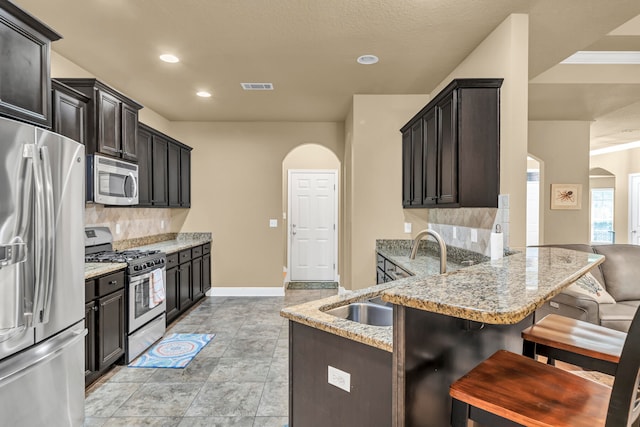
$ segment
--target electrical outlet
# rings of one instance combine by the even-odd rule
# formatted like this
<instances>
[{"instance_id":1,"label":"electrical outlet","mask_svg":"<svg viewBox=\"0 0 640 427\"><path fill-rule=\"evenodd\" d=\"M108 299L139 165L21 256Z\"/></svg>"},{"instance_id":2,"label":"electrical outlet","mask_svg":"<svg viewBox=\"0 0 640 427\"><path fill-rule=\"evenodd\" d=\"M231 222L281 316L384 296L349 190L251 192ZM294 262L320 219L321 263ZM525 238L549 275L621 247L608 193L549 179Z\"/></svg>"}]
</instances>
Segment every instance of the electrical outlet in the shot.
<instances>
[{"instance_id":1,"label":"electrical outlet","mask_svg":"<svg viewBox=\"0 0 640 427\"><path fill-rule=\"evenodd\" d=\"M470 230L471 242L477 242L478 240L478 238L477 229L473 228Z\"/></svg>"},{"instance_id":2,"label":"electrical outlet","mask_svg":"<svg viewBox=\"0 0 640 427\"><path fill-rule=\"evenodd\" d=\"M121 228L119 223L116 223L115 228L115 232L116 234L120 234L121 232Z\"/></svg>"},{"instance_id":3,"label":"electrical outlet","mask_svg":"<svg viewBox=\"0 0 640 427\"><path fill-rule=\"evenodd\" d=\"M278 224L278 223L277 219L270 219L269 224L270 228L277 228Z\"/></svg>"},{"instance_id":4,"label":"electrical outlet","mask_svg":"<svg viewBox=\"0 0 640 427\"><path fill-rule=\"evenodd\" d=\"M161 220L160 224L160 228L163 229L164 229L165 225L165 221L163 220Z\"/></svg>"},{"instance_id":5,"label":"electrical outlet","mask_svg":"<svg viewBox=\"0 0 640 427\"><path fill-rule=\"evenodd\" d=\"M456 239L457 237L457 229L456 227L452 227L452 235L453 239Z\"/></svg>"},{"instance_id":6,"label":"electrical outlet","mask_svg":"<svg viewBox=\"0 0 640 427\"><path fill-rule=\"evenodd\" d=\"M350 374L346 372L340 370L329 365L328 368L328 383L337 387L345 391L350 393Z\"/></svg>"},{"instance_id":7,"label":"electrical outlet","mask_svg":"<svg viewBox=\"0 0 640 427\"><path fill-rule=\"evenodd\" d=\"M412 223L406 222L404 224L404 232L407 233L411 233L412 231Z\"/></svg>"}]
</instances>

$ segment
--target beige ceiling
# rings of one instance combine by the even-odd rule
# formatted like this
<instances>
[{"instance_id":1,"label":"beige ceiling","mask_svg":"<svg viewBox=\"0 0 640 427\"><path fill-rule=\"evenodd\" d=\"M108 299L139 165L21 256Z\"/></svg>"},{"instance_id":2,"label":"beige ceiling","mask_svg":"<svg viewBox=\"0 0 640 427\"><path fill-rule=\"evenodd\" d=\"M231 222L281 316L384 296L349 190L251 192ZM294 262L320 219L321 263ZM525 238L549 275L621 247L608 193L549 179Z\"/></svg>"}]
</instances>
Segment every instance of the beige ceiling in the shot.
<instances>
[{"instance_id":1,"label":"beige ceiling","mask_svg":"<svg viewBox=\"0 0 640 427\"><path fill-rule=\"evenodd\" d=\"M13 0L62 34L65 39L55 42L52 49L171 121L343 121L353 94L399 94L428 93L510 13L528 13L530 17L530 118L538 120L593 120L594 143L612 143L640 139L640 123L640 72L639 66L608 66L556 65L577 50L640 50L640 19L631 20L640 13L640 0L241 0ZM275 91L249 92L241 90L240 82L272 82ZM379 64L364 66L356 63L357 56L371 53L380 57ZM182 58L179 64L160 63L158 56L168 51ZM197 90L210 90L214 97L202 100L194 95Z\"/></svg>"}]
</instances>

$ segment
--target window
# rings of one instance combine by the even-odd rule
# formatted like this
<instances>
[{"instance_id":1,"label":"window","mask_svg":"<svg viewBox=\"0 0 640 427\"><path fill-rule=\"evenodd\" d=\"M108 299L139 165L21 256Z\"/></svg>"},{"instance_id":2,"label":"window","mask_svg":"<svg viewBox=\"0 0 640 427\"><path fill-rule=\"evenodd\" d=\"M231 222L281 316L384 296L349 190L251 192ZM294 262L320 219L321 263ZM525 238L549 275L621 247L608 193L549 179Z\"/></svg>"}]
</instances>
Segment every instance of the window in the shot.
<instances>
[{"instance_id":1,"label":"window","mask_svg":"<svg viewBox=\"0 0 640 427\"><path fill-rule=\"evenodd\" d=\"M591 190L591 243L615 243L615 234L613 225L614 205L614 188L598 188Z\"/></svg>"}]
</instances>

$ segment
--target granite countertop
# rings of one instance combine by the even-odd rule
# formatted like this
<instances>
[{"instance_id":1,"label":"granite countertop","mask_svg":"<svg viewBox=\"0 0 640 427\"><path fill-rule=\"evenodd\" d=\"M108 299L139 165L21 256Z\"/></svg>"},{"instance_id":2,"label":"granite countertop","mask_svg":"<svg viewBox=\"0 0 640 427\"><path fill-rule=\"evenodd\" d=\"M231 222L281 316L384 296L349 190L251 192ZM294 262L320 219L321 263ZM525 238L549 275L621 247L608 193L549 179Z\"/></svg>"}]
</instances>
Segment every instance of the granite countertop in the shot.
<instances>
[{"instance_id":1,"label":"granite countertop","mask_svg":"<svg viewBox=\"0 0 640 427\"><path fill-rule=\"evenodd\" d=\"M381 349L389 352L393 351L393 333L392 326L384 327L367 325L344 319L325 313L325 311L357 301L365 300L378 296L385 290L393 287L395 282L389 282L356 291L321 299L282 309L280 315L296 322Z\"/></svg>"},{"instance_id":2,"label":"granite countertop","mask_svg":"<svg viewBox=\"0 0 640 427\"><path fill-rule=\"evenodd\" d=\"M125 263L85 263L85 280L89 279L120 270L125 269L128 265Z\"/></svg>"},{"instance_id":3,"label":"granite countertop","mask_svg":"<svg viewBox=\"0 0 640 427\"><path fill-rule=\"evenodd\" d=\"M439 275L439 258L428 253L419 253L415 260L409 261L406 248L383 246L376 248L378 252L415 275L410 277L344 294L285 308L281 311L281 315L290 320L387 351L392 352L393 328L366 325L333 316L324 312L333 308L379 296L391 303L480 322L498 324L511 324L519 322L568 285L592 268L604 261L604 256L556 248L528 248L492 262L481 255L471 261L478 263L468 267L460 264L468 259L469 253L452 254L457 261L447 263L448 268L453 267L453 271Z\"/></svg>"},{"instance_id":4,"label":"granite countertop","mask_svg":"<svg viewBox=\"0 0 640 427\"><path fill-rule=\"evenodd\" d=\"M168 254L174 253L192 247L212 242L212 238L211 233L176 233L170 234L140 238L114 242L113 245L115 250L137 249L144 250L159 250ZM115 271L126 268L127 263L85 263L85 280ZM167 240L157 241L160 239L165 239Z\"/></svg>"},{"instance_id":5,"label":"granite countertop","mask_svg":"<svg viewBox=\"0 0 640 427\"><path fill-rule=\"evenodd\" d=\"M443 275L407 278L397 282L396 286L383 292L382 299L395 304L475 321L493 324L514 324L522 320L568 285L597 265L604 261L604 257L600 255L557 248L526 248L522 252L494 261L489 261Z\"/></svg>"},{"instance_id":6,"label":"granite countertop","mask_svg":"<svg viewBox=\"0 0 640 427\"><path fill-rule=\"evenodd\" d=\"M365 300L379 296L386 290L407 279L403 279L373 286L339 295L317 300L294 306L285 308L281 312L282 316L296 322L322 330L387 351L392 353L393 333L392 327L372 326L344 319L325 313L325 311L354 302ZM409 260L408 253L402 255L392 249L385 252L385 248L377 248L379 252L412 274L417 274L417 277L423 277L429 274L439 274L439 258L425 253L419 253L415 260ZM447 263L448 266L460 268L461 264Z\"/></svg>"}]
</instances>

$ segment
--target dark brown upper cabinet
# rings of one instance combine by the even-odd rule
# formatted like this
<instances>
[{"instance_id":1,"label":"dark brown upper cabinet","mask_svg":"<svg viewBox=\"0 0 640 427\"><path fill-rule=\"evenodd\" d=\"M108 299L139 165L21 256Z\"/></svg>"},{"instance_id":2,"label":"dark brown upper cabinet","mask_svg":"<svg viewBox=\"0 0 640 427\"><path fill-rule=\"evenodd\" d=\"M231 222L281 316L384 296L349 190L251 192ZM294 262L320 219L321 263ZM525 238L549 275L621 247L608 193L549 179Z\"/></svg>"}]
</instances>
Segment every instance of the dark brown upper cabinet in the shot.
<instances>
[{"instance_id":1,"label":"dark brown upper cabinet","mask_svg":"<svg viewBox=\"0 0 640 427\"><path fill-rule=\"evenodd\" d=\"M52 41L60 40L61 35L15 5L7 0L0 0L0 115L41 126L51 128L50 46Z\"/></svg>"},{"instance_id":2,"label":"dark brown upper cabinet","mask_svg":"<svg viewBox=\"0 0 640 427\"><path fill-rule=\"evenodd\" d=\"M59 81L79 91L90 98L88 111L87 154L98 153L131 161L138 161L137 135L138 125L138 112L143 106L96 79L80 78L60 78Z\"/></svg>"},{"instance_id":3,"label":"dark brown upper cabinet","mask_svg":"<svg viewBox=\"0 0 640 427\"><path fill-rule=\"evenodd\" d=\"M52 89L52 108L53 122L52 130L57 133L70 138L83 144L86 143L87 114L88 104L90 99L83 94L53 79L51 80Z\"/></svg>"},{"instance_id":4,"label":"dark brown upper cabinet","mask_svg":"<svg viewBox=\"0 0 640 427\"><path fill-rule=\"evenodd\" d=\"M402 128L402 149L403 169L402 192L403 208L422 207L496 207L499 192L500 152L499 136L500 122L500 89L503 79L455 79L435 97Z\"/></svg>"},{"instance_id":5,"label":"dark brown upper cabinet","mask_svg":"<svg viewBox=\"0 0 640 427\"><path fill-rule=\"evenodd\" d=\"M142 124L140 124L138 130L137 142L138 160L138 181L139 201L138 206L152 206L152 184L153 180L152 171L152 132Z\"/></svg>"},{"instance_id":6,"label":"dark brown upper cabinet","mask_svg":"<svg viewBox=\"0 0 640 427\"><path fill-rule=\"evenodd\" d=\"M190 187L191 181L190 177L191 165L190 153L192 148L140 122L138 129L139 206L170 207L186 208L190 207Z\"/></svg>"}]
</instances>

